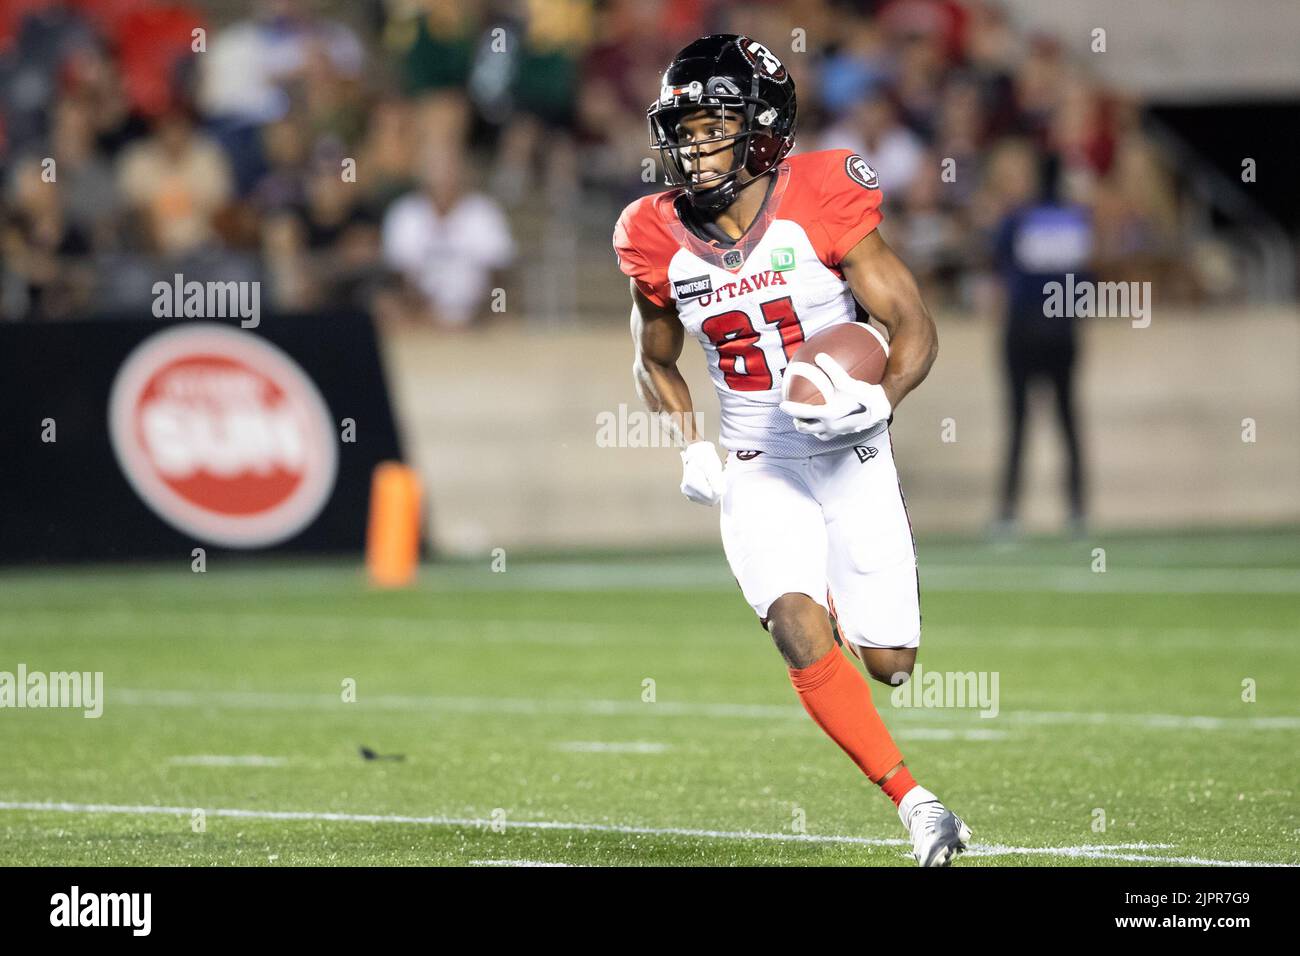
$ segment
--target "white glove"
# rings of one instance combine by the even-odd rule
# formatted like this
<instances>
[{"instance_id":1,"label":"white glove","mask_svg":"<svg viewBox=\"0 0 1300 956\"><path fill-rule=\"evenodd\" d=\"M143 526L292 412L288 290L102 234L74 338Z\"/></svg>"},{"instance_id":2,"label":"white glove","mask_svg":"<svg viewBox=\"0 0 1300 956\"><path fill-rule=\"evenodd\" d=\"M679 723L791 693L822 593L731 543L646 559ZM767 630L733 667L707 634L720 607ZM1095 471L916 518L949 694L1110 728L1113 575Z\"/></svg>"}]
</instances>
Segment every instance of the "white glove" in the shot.
<instances>
[{"instance_id":1,"label":"white glove","mask_svg":"<svg viewBox=\"0 0 1300 956\"><path fill-rule=\"evenodd\" d=\"M690 444L681 453L683 464L683 476L680 488L681 492L692 501L709 506L717 504L723 493L723 467L712 441L699 440Z\"/></svg>"},{"instance_id":2,"label":"white glove","mask_svg":"<svg viewBox=\"0 0 1300 956\"><path fill-rule=\"evenodd\" d=\"M826 353L818 353L815 358L816 364L825 372L833 387L833 392L822 406L784 400L779 407L794 418L795 429L801 433L815 436L824 441L834 437L865 431L879 422L888 419L892 412L892 406L882 386L859 381L851 377L833 357Z\"/></svg>"}]
</instances>

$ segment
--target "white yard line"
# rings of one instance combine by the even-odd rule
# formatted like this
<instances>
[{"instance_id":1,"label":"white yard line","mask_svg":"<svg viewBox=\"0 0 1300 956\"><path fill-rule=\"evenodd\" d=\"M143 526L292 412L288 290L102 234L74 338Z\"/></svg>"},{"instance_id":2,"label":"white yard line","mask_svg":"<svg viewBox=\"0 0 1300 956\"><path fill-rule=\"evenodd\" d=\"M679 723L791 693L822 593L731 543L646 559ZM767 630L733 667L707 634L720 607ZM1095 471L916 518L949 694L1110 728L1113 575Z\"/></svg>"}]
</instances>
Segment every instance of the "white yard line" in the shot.
<instances>
[{"instance_id":1,"label":"white yard line","mask_svg":"<svg viewBox=\"0 0 1300 956\"><path fill-rule=\"evenodd\" d=\"M1007 592L1044 591L1067 593L1165 593L1300 594L1300 572L1292 568L1159 568L1112 566L1105 573L1093 573L1090 557L1076 565L934 564L921 557L920 568L921 590ZM420 589L434 592L512 590L592 591L622 589L734 590L734 584L723 563L638 564L562 562L518 565L506 574L492 574L486 569L433 569L421 580Z\"/></svg>"},{"instance_id":2,"label":"white yard line","mask_svg":"<svg viewBox=\"0 0 1300 956\"><path fill-rule=\"evenodd\" d=\"M923 558L920 563L921 590L1008 592L1043 591L1066 593L1241 594L1300 594L1300 570L1289 568L1161 568L1116 566L1114 560L1107 571L1098 573L1091 571L1090 562L1082 559L1077 567L1054 565L1001 566L997 565L926 565Z\"/></svg>"},{"instance_id":3,"label":"white yard line","mask_svg":"<svg viewBox=\"0 0 1300 956\"><path fill-rule=\"evenodd\" d=\"M1111 559L1106 573L1092 573L1090 548L1080 544L1078 563L1066 563L1058 550L1043 558L1053 563L1034 563L1037 551L1030 545L1014 564L989 563L987 547L953 549L942 545L922 546L920 557L922 589L1019 592L1030 590L1114 593L1300 593L1300 571L1284 564L1295 556L1294 544L1287 538L1210 537L1201 542L1172 543L1164 547L1120 537L1110 544L1103 533L1093 543L1107 545ZM736 592L720 551L714 553L630 561L559 558L547 561L532 559L512 563L507 573L493 573L485 557L481 563L423 564L417 591L428 593L541 589L569 591L675 589ZM117 597L126 581L132 586L175 585L179 579L194 584L196 594L224 593L184 570L94 568L92 574L78 574L71 582L46 577L49 571L24 569L0 573L0 580L19 584L26 594L75 594L78 600L101 594ZM241 597L316 593L322 588L364 590L364 574L354 566L274 564L267 570L250 571L246 564L233 570L222 585ZM1187 557L1199 547L1230 567L1167 567L1162 563ZM1255 560L1266 553L1277 567L1231 567L1234 553Z\"/></svg>"},{"instance_id":4,"label":"white yard line","mask_svg":"<svg viewBox=\"0 0 1300 956\"><path fill-rule=\"evenodd\" d=\"M185 766L228 767L236 766L273 767L285 766L288 762L287 758L261 755L222 755L200 754L194 755L174 756L167 761L170 765Z\"/></svg>"},{"instance_id":5,"label":"white yard line","mask_svg":"<svg viewBox=\"0 0 1300 956\"><path fill-rule=\"evenodd\" d=\"M443 711L536 715L693 716L752 718L806 718L804 711L795 705L760 705L658 702L647 703L636 700L593 699L589 700L491 697L455 697L432 695L359 695L356 704L343 704L339 695L284 692L238 691L201 691L118 688L106 692L106 706L115 703L127 706L158 707L181 707L284 710L353 707L403 711Z\"/></svg>"},{"instance_id":6,"label":"white yard line","mask_svg":"<svg viewBox=\"0 0 1300 956\"><path fill-rule=\"evenodd\" d=\"M1096 649L1102 644L1130 646L1148 644L1164 647L1218 647L1243 644L1281 646L1291 649L1295 646L1296 627L1281 627L1147 627L1113 625L1093 626L1038 624L1031 626L1008 626L1004 624L948 624L935 629L936 639L964 645L978 643L994 646L1051 650L1064 646L1085 646Z\"/></svg>"},{"instance_id":7,"label":"white yard line","mask_svg":"<svg viewBox=\"0 0 1300 956\"><path fill-rule=\"evenodd\" d=\"M55 606L37 609L24 609L7 617L14 629L32 635L51 634L59 638L95 636L99 638L111 633L112 640L150 639L150 629L140 627L142 621L163 621L169 624L182 623L188 629L219 628L223 639L246 638L264 639L268 631L277 639L340 640L355 641L359 638L431 643L466 642L508 644L591 645L608 638L615 625L590 622L543 621L532 619L447 619L432 615L405 617L383 616L325 616L286 612L230 612L207 610L118 609L92 612L81 618L69 620L66 609Z\"/></svg>"},{"instance_id":8,"label":"white yard line","mask_svg":"<svg viewBox=\"0 0 1300 956\"><path fill-rule=\"evenodd\" d=\"M1293 866L1297 864L1266 863L1255 861L1236 861L1218 860L1195 856L1173 856L1157 854L1123 852L1129 849L1168 848L1169 844L1155 844L1133 847L1123 845L1083 847L1047 847L1035 848L972 844L964 855L974 857L993 857L1011 855L1041 855L1057 857L1158 863L1168 865L1184 865L1218 867L1270 867Z\"/></svg>"},{"instance_id":9,"label":"white yard line","mask_svg":"<svg viewBox=\"0 0 1300 956\"><path fill-rule=\"evenodd\" d=\"M527 867L569 867L571 864L556 862L515 859L484 859L469 861L469 865L482 866Z\"/></svg>"},{"instance_id":10,"label":"white yard line","mask_svg":"<svg viewBox=\"0 0 1300 956\"><path fill-rule=\"evenodd\" d=\"M657 754L666 752L670 749L668 744L662 743L642 741L620 742L586 741L569 741L553 744L554 749L576 753Z\"/></svg>"},{"instance_id":11,"label":"white yard line","mask_svg":"<svg viewBox=\"0 0 1300 956\"><path fill-rule=\"evenodd\" d=\"M903 741L914 740L939 740L946 741L957 740L975 742L1007 739L1010 735L1007 731L990 729L961 729L930 727L899 727L891 733L896 738Z\"/></svg>"},{"instance_id":12,"label":"white yard line","mask_svg":"<svg viewBox=\"0 0 1300 956\"><path fill-rule=\"evenodd\" d=\"M360 696L355 704L343 704L338 695L282 692L236 691L199 691L108 688L105 694L105 707L123 706L287 710L333 710L342 707L402 711L442 711L497 714L739 718L806 720L806 713L797 705L777 705L663 701L650 703L635 700L391 695ZM994 729L1001 730L1006 724L1121 725L1163 730L1300 730L1300 716L1225 717L1196 715L1018 710L1005 709L995 718L978 718L978 708L894 708L884 698L878 702L883 718L953 721L976 739Z\"/></svg>"},{"instance_id":13,"label":"white yard line","mask_svg":"<svg viewBox=\"0 0 1300 956\"><path fill-rule=\"evenodd\" d=\"M860 845L883 847L905 847L910 844L905 839L884 839L835 835L777 833L621 825L560 821L506 820L505 829L594 832L655 836L677 836L702 839ZM1280 866L1289 865L1262 862L1221 860L1192 856L1169 856L1147 852L1172 848L1173 844L1127 843L1055 847L1022 847L975 843L968 852L972 856L1042 855L1101 860L1113 859L1129 861L1212 866ZM490 819L303 811L281 811L228 808L205 809L206 816L257 820L368 823L489 829L498 824ZM149 805L123 805L52 802L0 801L0 810L92 814L156 815L190 817L196 808Z\"/></svg>"}]
</instances>

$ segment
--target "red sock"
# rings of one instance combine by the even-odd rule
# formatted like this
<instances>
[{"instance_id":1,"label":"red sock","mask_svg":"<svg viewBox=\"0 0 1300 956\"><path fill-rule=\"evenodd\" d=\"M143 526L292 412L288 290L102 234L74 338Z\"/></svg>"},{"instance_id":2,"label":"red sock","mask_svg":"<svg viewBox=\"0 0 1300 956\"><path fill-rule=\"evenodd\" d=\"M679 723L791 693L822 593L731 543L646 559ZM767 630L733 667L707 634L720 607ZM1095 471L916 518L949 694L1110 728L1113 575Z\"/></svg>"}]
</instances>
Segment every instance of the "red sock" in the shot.
<instances>
[{"instance_id":1,"label":"red sock","mask_svg":"<svg viewBox=\"0 0 1300 956\"><path fill-rule=\"evenodd\" d=\"M900 804L905 794L917 785L907 766L903 766L886 781L880 785L885 794L890 797L896 806Z\"/></svg>"},{"instance_id":2,"label":"red sock","mask_svg":"<svg viewBox=\"0 0 1300 956\"><path fill-rule=\"evenodd\" d=\"M861 673L844 658L837 644L819 660L806 668L790 670L790 678L805 709L822 730L835 741L873 782L878 782L881 777L902 761L902 756L875 708L868 683ZM884 786L895 802L892 791L902 777L912 780L906 768L901 768Z\"/></svg>"}]
</instances>

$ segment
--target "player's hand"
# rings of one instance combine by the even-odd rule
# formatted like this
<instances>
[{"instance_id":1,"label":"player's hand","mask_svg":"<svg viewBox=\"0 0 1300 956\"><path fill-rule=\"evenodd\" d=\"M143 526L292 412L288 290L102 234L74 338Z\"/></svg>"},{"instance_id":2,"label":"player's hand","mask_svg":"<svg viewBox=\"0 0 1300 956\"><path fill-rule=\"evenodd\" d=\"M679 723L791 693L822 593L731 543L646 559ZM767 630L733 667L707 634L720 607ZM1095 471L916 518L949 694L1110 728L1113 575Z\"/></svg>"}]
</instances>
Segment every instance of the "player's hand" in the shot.
<instances>
[{"instance_id":1,"label":"player's hand","mask_svg":"<svg viewBox=\"0 0 1300 956\"><path fill-rule=\"evenodd\" d=\"M801 433L815 436L824 441L834 437L863 431L888 418L892 412L892 406L882 386L863 382L852 378L833 357L826 353L818 353L815 362L826 374L834 387L832 394L823 405L800 403L787 400L780 403L780 409L793 417L795 429Z\"/></svg>"},{"instance_id":2,"label":"player's hand","mask_svg":"<svg viewBox=\"0 0 1300 956\"><path fill-rule=\"evenodd\" d=\"M709 441L700 440L690 444L681 453L683 464L683 476L680 488L681 492L692 501L709 506L717 504L723 492L723 467L713 443Z\"/></svg>"}]
</instances>

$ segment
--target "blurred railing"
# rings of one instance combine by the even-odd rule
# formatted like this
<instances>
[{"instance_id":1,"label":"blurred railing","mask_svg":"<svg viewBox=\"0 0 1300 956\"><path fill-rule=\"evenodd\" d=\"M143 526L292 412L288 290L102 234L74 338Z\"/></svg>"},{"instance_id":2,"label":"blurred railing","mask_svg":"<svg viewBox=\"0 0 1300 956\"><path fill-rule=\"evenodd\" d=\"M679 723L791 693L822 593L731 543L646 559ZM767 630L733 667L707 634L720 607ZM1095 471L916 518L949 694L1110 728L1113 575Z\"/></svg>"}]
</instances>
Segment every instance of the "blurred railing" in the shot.
<instances>
[{"instance_id":1,"label":"blurred railing","mask_svg":"<svg viewBox=\"0 0 1300 956\"><path fill-rule=\"evenodd\" d=\"M1167 125L1149 115L1144 118L1144 131L1170 160L1187 182L1191 202L1185 204L1191 226L1199 237L1215 237L1228 243L1233 250L1242 275L1246 301L1257 304L1294 302L1296 296L1295 249L1286 231L1236 182L1206 160ZM1216 213L1231 225L1227 228L1214 228L1211 217Z\"/></svg>"}]
</instances>

